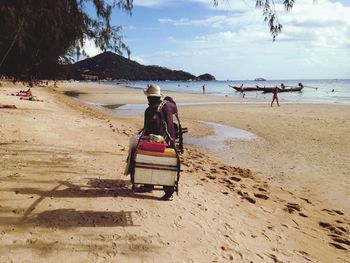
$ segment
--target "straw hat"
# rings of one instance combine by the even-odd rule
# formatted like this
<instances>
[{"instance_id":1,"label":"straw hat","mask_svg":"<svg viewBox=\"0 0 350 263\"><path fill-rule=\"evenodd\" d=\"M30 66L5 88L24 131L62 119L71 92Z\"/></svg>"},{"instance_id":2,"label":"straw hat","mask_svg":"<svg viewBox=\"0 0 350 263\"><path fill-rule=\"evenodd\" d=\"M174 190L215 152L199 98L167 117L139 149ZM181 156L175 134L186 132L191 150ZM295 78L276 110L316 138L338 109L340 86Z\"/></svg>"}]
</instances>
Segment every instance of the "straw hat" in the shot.
<instances>
[{"instance_id":1,"label":"straw hat","mask_svg":"<svg viewBox=\"0 0 350 263\"><path fill-rule=\"evenodd\" d=\"M154 84L148 85L148 87L145 91L144 89L144 94L148 97L161 97L161 91L159 86Z\"/></svg>"}]
</instances>

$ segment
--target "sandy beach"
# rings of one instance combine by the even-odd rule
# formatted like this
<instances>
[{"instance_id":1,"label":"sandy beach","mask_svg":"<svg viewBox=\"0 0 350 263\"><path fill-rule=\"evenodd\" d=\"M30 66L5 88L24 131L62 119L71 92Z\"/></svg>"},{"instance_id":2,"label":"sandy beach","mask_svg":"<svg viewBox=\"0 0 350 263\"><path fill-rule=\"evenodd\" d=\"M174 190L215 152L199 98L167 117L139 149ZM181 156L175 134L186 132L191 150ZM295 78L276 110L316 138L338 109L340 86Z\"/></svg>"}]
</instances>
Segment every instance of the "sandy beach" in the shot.
<instances>
[{"instance_id":1,"label":"sandy beach","mask_svg":"<svg viewBox=\"0 0 350 263\"><path fill-rule=\"evenodd\" d=\"M14 104L18 109L0 109L0 262L146 262L349 262L350 240L350 180L349 176L350 136L350 105L285 104L272 108L266 103L241 103L243 99L190 94L166 93L179 102L226 102L222 104L214 104L178 106L183 125L189 129L187 136L201 137L213 134L212 126L197 121L207 121L244 129L259 136L259 140L246 141L232 140L226 142L224 151L211 152L188 145L182 158L182 170L179 193L172 202L159 201L162 192L134 193L130 190L130 178L123 175L130 136L143 127L143 115L128 116L112 115L110 109L92 104L114 105L147 102L141 90L90 83L59 83L58 87L34 87L32 93L44 102L22 101L10 94L25 87L4 82L0 88L0 104ZM64 94L65 92L89 103L89 105ZM233 101L237 104L226 104Z\"/></svg>"}]
</instances>

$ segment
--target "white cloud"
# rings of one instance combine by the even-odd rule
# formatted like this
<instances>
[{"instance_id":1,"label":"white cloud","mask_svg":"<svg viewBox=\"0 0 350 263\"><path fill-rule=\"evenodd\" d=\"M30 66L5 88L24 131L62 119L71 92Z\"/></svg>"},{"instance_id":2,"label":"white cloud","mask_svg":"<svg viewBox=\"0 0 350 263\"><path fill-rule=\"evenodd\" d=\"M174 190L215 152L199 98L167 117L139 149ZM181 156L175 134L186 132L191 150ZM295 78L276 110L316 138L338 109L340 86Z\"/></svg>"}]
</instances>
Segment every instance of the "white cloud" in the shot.
<instances>
[{"instance_id":1,"label":"white cloud","mask_svg":"<svg viewBox=\"0 0 350 263\"><path fill-rule=\"evenodd\" d=\"M159 51L152 59L153 64L161 63L170 68L182 68L195 74L200 74L204 72L210 72L220 79L233 78L240 79L245 78L250 79L258 75L262 75L268 78L324 78L345 77L344 72L350 72L350 15L350 8L337 3L322 0L316 5L297 1L298 6L296 5L291 12L279 11L279 19L284 26L282 34L278 37L277 41L273 43L266 25L261 21L262 17L258 10L243 12L238 14L222 16L214 16L199 20L184 19L174 20L164 20L159 22L180 26L210 27L222 29L215 33L194 36L190 39L177 39L172 36L172 42L178 45L177 49L182 52L167 51L166 54L177 53L170 59Z\"/></svg>"},{"instance_id":2,"label":"white cloud","mask_svg":"<svg viewBox=\"0 0 350 263\"><path fill-rule=\"evenodd\" d=\"M327 0L321 0L316 4L312 4L312 0L298 0L291 12L284 11L284 7L280 4L276 6L278 13L279 20L283 26L282 34L278 37L277 41L294 41L298 42L303 41L313 46L342 46L350 44L350 35L348 34L350 25L350 7L347 7L338 2L331 2ZM243 12L217 16L212 16L202 19L196 19L182 18L177 20L164 18L157 20L161 23L166 23L175 26L189 26L219 28L237 32L241 38L246 37L251 41L255 35L257 40L261 40L261 30L268 31L268 27L263 21L261 10L255 9L253 10L246 10ZM197 0L201 2L208 0ZM260 27L264 24L264 28ZM245 32L244 36L241 33Z\"/></svg>"},{"instance_id":3,"label":"white cloud","mask_svg":"<svg viewBox=\"0 0 350 263\"><path fill-rule=\"evenodd\" d=\"M84 43L83 48L86 53L89 56L87 57L92 57L97 55L101 53L103 51L95 45L94 41L90 39L86 39Z\"/></svg>"},{"instance_id":4,"label":"white cloud","mask_svg":"<svg viewBox=\"0 0 350 263\"><path fill-rule=\"evenodd\" d=\"M274 43L267 26L263 21L262 11L254 8L254 0L230 0L230 6L219 5L219 9L228 11L216 15L195 19L188 17L173 19L161 17L158 22L170 25L169 32L171 32L171 26L186 27L190 30L210 28L210 34L198 34L189 38L182 38L174 34L168 37L168 41L174 49L159 50L148 54L142 54L142 58L150 64L162 65L169 68L186 70L196 75L206 72L213 73L218 79L251 79L257 76L263 76L267 78L337 78L346 77L350 71L350 7L345 5L338 1L318 0L315 5L312 0L297 0L291 12L286 12L281 4L276 5L279 20L284 26L282 32ZM210 0L188 0L206 5L208 9L213 8ZM152 1L154 4L163 5L173 3L173 1ZM184 0L178 0L179 4Z\"/></svg>"},{"instance_id":5,"label":"white cloud","mask_svg":"<svg viewBox=\"0 0 350 263\"><path fill-rule=\"evenodd\" d=\"M236 11L236 12L249 10L250 9L255 9L255 5L256 1L254 0L232 0L228 1L224 0L219 0L219 4L218 6L214 6L212 0L190 0L193 2L201 3L207 7L207 8L212 9L227 11Z\"/></svg>"},{"instance_id":6,"label":"white cloud","mask_svg":"<svg viewBox=\"0 0 350 263\"><path fill-rule=\"evenodd\" d=\"M134 0L133 3L133 5L138 6L150 7L163 6L168 4L174 2L174 0Z\"/></svg>"},{"instance_id":7,"label":"white cloud","mask_svg":"<svg viewBox=\"0 0 350 263\"><path fill-rule=\"evenodd\" d=\"M228 1L224 0L220 1L220 3L216 8L213 4L213 0L134 0L133 3L136 6L152 7L156 7L170 5L180 5L183 3L197 3L201 4L205 6L209 9L236 11L251 9L255 8L255 0L234 0Z\"/></svg>"},{"instance_id":8,"label":"white cloud","mask_svg":"<svg viewBox=\"0 0 350 263\"><path fill-rule=\"evenodd\" d=\"M349 32L350 22L350 7L347 7L338 2L332 2L324 0L319 0L318 4L312 4L308 3L303 5L295 5L291 13L280 13L280 22L284 25L283 33L281 35L281 40L296 41L303 41L312 46L329 47L341 47L350 44L350 36Z\"/></svg>"},{"instance_id":9,"label":"white cloud","mask_svg":"<svg viewBox=\"0 0 350 263\"><path fill-rule=\"evenodd\" d=\"M137 28L135 26L131 25L123 25L122 28L124 30L134 30Z\"/></svg>"},{"instance_id":10,"label":"white cloud","mask_svg":"<svg viewBox=\"0 0 350 263\"><path fill-rule=\"evenodd\" d=\"M261 12L254 10L250 12L239 13L239 14L235 13L228 15L223 15L211 16L207 18L203 19L199 19L195 20L183 18L177 20L171 19L161 18L157 20L161 23L165 23L170 24L176 26L187 26L210 27L216 28L231 27L235 27L247 24L258 23L262 22Z\"/></svg>"},{"instance_id":11,"label":"white cloud","mask_svg":"<svg viewBox=\"0 0 350 263\"><path fill-rule=\"evenodd\" d=\"M145 65L146 63L146 62L142 57L138 56L133 57L132 55L131 60L133 60L141 64Z\"/></svg>"}]
</instances>

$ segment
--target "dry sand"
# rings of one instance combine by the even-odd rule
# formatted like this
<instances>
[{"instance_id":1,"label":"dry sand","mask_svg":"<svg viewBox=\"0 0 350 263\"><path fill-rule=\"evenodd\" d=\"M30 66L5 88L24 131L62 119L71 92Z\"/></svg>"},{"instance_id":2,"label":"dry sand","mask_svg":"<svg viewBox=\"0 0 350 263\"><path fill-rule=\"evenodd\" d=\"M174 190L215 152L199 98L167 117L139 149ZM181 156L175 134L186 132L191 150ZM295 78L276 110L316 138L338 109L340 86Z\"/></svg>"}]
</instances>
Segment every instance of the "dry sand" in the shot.
<instances>
[{"instance_id":1,"label":"dry sand","mask_svg":"<svg viewBox=\"0 0 350 263\"><path fill-rule=\"evenodd\" d=\"M349 106L321 105L286 105L271 109L268 104L237 104L181 106L179 110L185 124L193 135L202 136L211 132L209 126L196 122L200 120L212 121L246 129L260 136L262 140L249 142L229 141L233 153L218 157L188 146L183 157L183 172L181 177L179 195L171 202L158 201L163 192L141 194L130 192L129 178L123 175L129 137L142 127L142 117L111 116L99 107L87 106L62 94L63 91L85 91L79 98L105 104L144 103L145 99L137 89L109 89L104 85L60 84L58 88L34 88L32 92L45 102L21 101L16 97L6 95L24 88L4 83L0 88L0 104L15 104L19 109L0 109L0 262L225 262L350 262L349 176ZM218 101L216 97L171 93L177 101ZM233 98L220 98L227 101Z\"/></svg>"}]
</instances>

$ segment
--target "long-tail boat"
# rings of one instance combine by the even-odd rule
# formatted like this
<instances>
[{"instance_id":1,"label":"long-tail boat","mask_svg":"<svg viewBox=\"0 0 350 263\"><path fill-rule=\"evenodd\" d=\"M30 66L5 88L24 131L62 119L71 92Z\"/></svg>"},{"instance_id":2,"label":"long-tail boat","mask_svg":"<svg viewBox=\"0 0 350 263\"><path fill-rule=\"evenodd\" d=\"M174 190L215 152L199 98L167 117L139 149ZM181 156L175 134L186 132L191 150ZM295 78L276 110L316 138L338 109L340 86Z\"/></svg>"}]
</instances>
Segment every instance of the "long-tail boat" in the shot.
<instances>
[{"instance_id":1,"label":"long-tail boat","mask_svg":"<svg viewBox=\"0 0 350 263\"><path fill-rule=\"evenodd\" d=\"M278 93L283 92L300 92L303 88L303 86L298 86L300 87L286 88L284 89L277 87L278 88ZM255 86L260 90L264 92L262 93L272 93L275 89L276 87L261 87L257 85Z\"/></svg>"},{"instance_id":2,"label":"long-tail boat","mask_svg":"<svg viewBox=\"0 0 350 263\"><path fill-rule=\"evenodd\" d=\"M250 87L234 86L230 85L228 86L234 89L238 92L242 92L253 91L258 91L261 89L257 87Z\"/></svg>"}]
</instances>

